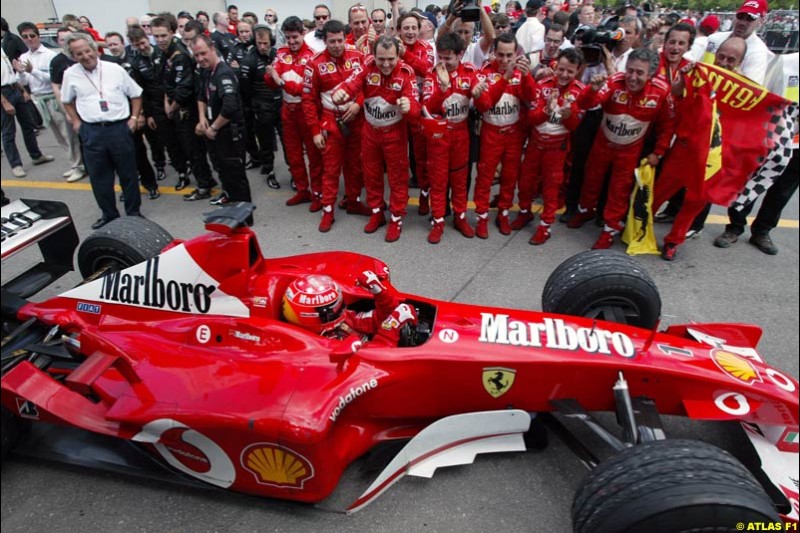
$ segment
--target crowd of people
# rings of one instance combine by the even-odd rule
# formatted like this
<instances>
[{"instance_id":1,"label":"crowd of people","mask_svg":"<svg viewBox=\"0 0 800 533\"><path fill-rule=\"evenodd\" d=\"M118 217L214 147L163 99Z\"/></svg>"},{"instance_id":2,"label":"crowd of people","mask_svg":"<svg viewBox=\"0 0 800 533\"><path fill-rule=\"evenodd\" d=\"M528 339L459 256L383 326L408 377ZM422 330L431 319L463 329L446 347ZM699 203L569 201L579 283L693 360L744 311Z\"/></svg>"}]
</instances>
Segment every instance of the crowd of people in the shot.
<instances>
[{"instance_id":1,"label":"crowd of people","mask_svg":"<svg viewBox=\"0 0 800 533\"><path fill-rule=\"evenodd\" d=\"M514 0L471 11L458 0L451 11L434 5L406 10L400 0L390 0L384 10L352 5L345 21L334 20L327 5L317 5L308 21L292 15L281 22L273 8L260 17L229 6L227 12L161 13L128 18L126 36L113 31L101 36L86 17L66 17L57 34L60 54L42 45L37 25L25 21L17 26L21 47L3 19L2 124L3 147L15 177L26 176L14 140L16 117L34 165L54 160L36 146L36 114L70 156L64 178L71 183L88 175L102 215L92 227L98 228L119 216L114 190L115 174L120 180L126 215L141 217L139 183L155 201L169 161L177 176L175 191L195 185L182 199L220 204L254 200L247 170L258 169L269 188L282 188L279 177L294 190L285 203L320 213L319 232L331 231L338 208L348 214L368 217L363 231L371 234L386 226L385 241L400 239L412 188L418 188L417 213L430 219L429 243L438 244L445 234L445 217L452 216L454 229L466 238L489 239L489 211L496 207L495 226L505 236L535 222L533 200L541 195L542 211L529 243L542 246L555 233L556 211L566 208L558 219L574 230L594 220L601 229L593 248L610 248L622 230L640 160L662 170L690 117L680 112L685 85L696 61L710 62L764 85L773 55L757 34L769 11L766 0L745 0L732 20L699 13L647 13L631 3L613 11L596 8L593 1L528 0L524 7ZM698 235L708 208L703 200L682 197L680 177L662 171L656 178L654 210L671 200L656 220L675 223L664 242L662 257L672 261L685 238ZM752 230L751 242L770 255L779 251L769 235L798 185L797 150L789 167L770 190ZM729 247L743 231L747 220L737 211L715 245ZM280 146L291 176L276 176L274 162ZM468 213L469 189L473 189L474 217ZM216 172L223 191L212 198Z\"/></svg>"}]
</instances>

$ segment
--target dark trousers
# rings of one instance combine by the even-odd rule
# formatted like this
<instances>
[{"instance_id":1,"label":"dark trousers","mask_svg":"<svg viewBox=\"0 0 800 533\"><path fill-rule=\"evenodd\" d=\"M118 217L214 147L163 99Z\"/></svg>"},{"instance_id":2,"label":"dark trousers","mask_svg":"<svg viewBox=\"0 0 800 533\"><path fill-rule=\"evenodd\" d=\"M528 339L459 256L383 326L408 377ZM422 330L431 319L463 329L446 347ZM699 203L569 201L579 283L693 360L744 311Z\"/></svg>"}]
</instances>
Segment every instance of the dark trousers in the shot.
<instances>
[{"instance_id":1,"label":"dark trousers","mask_svg":"<svg viewBox=\"0 0 800 533\"><path fill-rule=\"evenodd\" d=\"M173 120L176 135L183 151L187 156L191 164L192 172L196 178L198 187L204 189L210 189L214 187L216 183L212 176L210 167L207 158L206 147L202 137L198 137L195 133L195 128L198 122L198 116L196 111L192 112L186 109L179 109L175 114Z\"/></svg>"},{"instance_id":2,"label":"dark trousers","mask_svg":"<svg viewBox=\"0 0 800 533\"><path fill-rule=\"evenodd\" d=\"M139 129L134 135L134 140L137 170L142 186L149 190L157 189L157 182L155 172L148 158L147 152L147 148L144 142L145 132Z\"/></svg>"},{"instance_id":3,"label":"dark trousers","mask_svg":"<svg viewBox=\"0 0 800 533\"><path fill-rule=\"evenodd\" d=\"M140 215L141 200L137 175L135 142L126 121L122 120L112 125L104 126L98 124L82 123L79 134L82 145L85 165L90 177L93 193L105 219L112 219L120 216L116 206L114 187L116 173L119 177L125 200L125 211L128 216Z\"/></svg>"},{"instance_id":4,"label":"dark trousers","mask_svg":"<svg viewBox=\"0 0 800 533\"><path fill-rule=\"evenodd\" d=\"M758 213L751 227L751 234L756 235L766 235L777 226L783 209L797 190L800 177L800 165L798 161L798 149L796 148L788 165L784 171L767 191ZM747 223L746 217L750 214L755 202L746 205L740 212L729 207L728 214L731 223L726 226L726 230L739 236L743 233Z\"/></svg>"},{"instance_id":5,"label":"dark trousers","mask_svg":"<svg viewBox=\"0 0 800 533\"><path fill-rule=\"evenodd\" d=\"M152 130L146 126L141 130L149 146L152 160L156 167L160 168L164 168L166 164L165 145L157 131Z\"/></svg>"},{"instance_id":6,"label":"dark trousers","mask_svg":"<svg viewBox=\"0 0 800 533\"><path fill-rule=\"evenodd\" d=\"M280 116L279 109L272 105L264 105L257 101L253 101L254 123L253 125L258 144L258 149L255 155L251 152L249 152L252 158L260 163L263 168L270 172L274 171L274 153L276 145L275 127L279 125Z\"/></svg>"},{"instance_id":7,"label":"dark trousers","mask_svg":"<svg viewBox=\"0 0 800 533\"><path fill-rule=\"evenodd\" d=\"M7 114L4 108L0 108L0 125L2 137L2 145L10 166L13 168L22 166L22 161L15 142L16 130L15 118L19 121L22 131L24 143L29 154L32 159L40 158L42 154L39 148L36 136L35 127L31 114L21 92L17 88L10 86L2 87L2 94L14 108L15 115Z\"/></svg>"},{"instance_id":8,"label":"dark trousers","mask_svg":"<svg viewBox=\"0 0 800 533\"><path fill-rule=\"evenodd\" d=\"M260 140L257 135L256 124L257 117L255 108L251 106L247 106L243 108L244 114L246 134L246 151L252 160L260 163L262 154L259 146Z\"/></svg>"},{"instance_id":9,"label":"dark trousers","mask_svg":"<svg viewBox=\"0 0 800 533\"><path fill-rule=\"evenodd\" d=\"M572 136L572 165L566 191L565 203L568 211L577 211L584 180L585 167L596 135L601 123L603 114L602 110L592 110L587 112L577 129ZM598 203L598 210L602 213L602 207L605 203L601 193L601 199Z\"/></svg>"},{"instance_id":10,"label":"dark trousers","mask_svg":"<svg viewBox=\"0 0 800 533\"><path fill-rule=\"evenodd\" d=\"M156 123L156 131L169 157L171 166L180 174L185 174L188 170L188 157L184 151L178 138L174 121L166 117L166 115L162 115L153 117Z\"/></svg>"},{"instance_id":11,"label":"dark trousers","mask_svg":"<svg viewBox=\"0 0 800 533\"><path fill-rule=\"evenodd\" d=\"M208 149L212 154L214 159L219 166L219 174L223 189L227 194L231 202L252 202L251 193L245 167L246 150L245 145L245 131L244 124L230 123L220 129L214 141L207 140Z\"/></svg>"}]
</instances>

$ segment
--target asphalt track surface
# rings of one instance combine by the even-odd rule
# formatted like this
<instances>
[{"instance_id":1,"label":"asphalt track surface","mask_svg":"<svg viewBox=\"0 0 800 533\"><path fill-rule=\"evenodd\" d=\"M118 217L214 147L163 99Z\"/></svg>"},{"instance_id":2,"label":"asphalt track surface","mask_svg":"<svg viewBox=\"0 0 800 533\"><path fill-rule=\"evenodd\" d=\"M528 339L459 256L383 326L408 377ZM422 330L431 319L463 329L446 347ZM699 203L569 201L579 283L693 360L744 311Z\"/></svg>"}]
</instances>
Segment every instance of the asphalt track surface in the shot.
<instances>
[{"instance_id":1,"label":"asphalt track surface","mask_svg":"<svg viewBox=\"0 0 800 533\"><path fill-rule=\"evenodd\" d=\"M440 469L432 479L406 477L360 513L349 516L329 510L345 508L377 474L350 469L334 495L320 507L181 486L13 456L2 465L2 533L98 531L107 532L367 532L476 532L493 531L570 532L570 506L585 470L561 441L551 435L549 448L543 452L480 456L473 465ZM307 205L289 208L283 203L292 193L286 167L278 153L276 173L283 189L270 190L256 171L248 172L257 209L255 229L266 257L275 257L330 250L349 250L379 257L391 266L394 284L402 290L445 300L518 308L541 309L541 289L551 271L563 260L590 247L600 230L591 224L575 231L556 223L551 240L539 247L529 246L530 227L505 238L491 225L489 240L465 239L452 229L450 219L441 245L427 244L428 222L416 214L416 202L412 199L400 241L392 244L383 242L383 230L368 236L361 231L367 219L337 211L336 222L328 235L317 232L319 215L307 212ZM727 251L713 247L712 240L724 229L724 209L715 208L703 234L681 247L678 259L671 264L655 256L639 257L660 288L663 301L663 324L695 322L743 322L759 324L765 331L758 351L769 363L798 378L798 197L794 197L785 211L781 225L772 234L781 252L772 258L742 240ZM87 180L69 185L59 176L66 168L66 159L48 131L38 137L43 150L58 157L55 163L30 168L28 155L22 155L29 177L14 180L4 157L1 168L3 189L10 198L36 198L65 201L69 206L81 238L86 237L99 214ZM143 196L142 213L180 238L189 238L203 231L201 214L212 209L206 202L186 202L172 189L177 175L170 169L159 199L152 201ZM735 449L735 431L725 424L701 423L670 417L664 419L668 436L700 439ZM38 260L37 253L27 250L3 264L3 282ZM80 280L74 275L60 279L41 296L51 296L70 288ZM669 227L657 225L659 239ZM614 417L603 417L612 427Z\"/></svg>"}]
</instances>

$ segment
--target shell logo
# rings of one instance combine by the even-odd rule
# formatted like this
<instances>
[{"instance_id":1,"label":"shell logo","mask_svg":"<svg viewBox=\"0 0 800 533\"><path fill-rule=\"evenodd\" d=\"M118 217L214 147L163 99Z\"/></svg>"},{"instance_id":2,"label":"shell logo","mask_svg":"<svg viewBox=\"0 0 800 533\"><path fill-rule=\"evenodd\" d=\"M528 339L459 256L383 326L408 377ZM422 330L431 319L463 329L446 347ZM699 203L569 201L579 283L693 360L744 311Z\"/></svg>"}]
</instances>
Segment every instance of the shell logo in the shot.
<instances>
[{"instance_id":1,"label":"shell logo","mask_svg":"<svg viewBox=\"0 0 800 533\"><path fill-rule=\"evenodd\" d=\"M375 84L379 84L380 82L380 75L376 73L370 75L369 82Z\"/></svg>"},{"instance_id":2,"label":"shell logo","mask_svg":"<svg viewBox=\"0 0 800 533\"><path fill-rule=\"evenodd\" d=\"M712 351L712 357L714 361L721 370L730 376L739 381L749 384L756 382L762 382L762 378L757 370L750 361L736 354L724 350L716 349Z\"/></svg>"},{"instance_id":3,"label":"shell logo","mask_svg":"<svg viewBox=\"0 0 800 533\"><path fill-rule=\"evenodd\" d=\"M302 489L305 482L314 477L314 469L310 462L303 456L285 447L272 443L256 443L245 448L241 455L241 463L244 468L253 474L257 483L284 488Z\"/></svg>"}]
</instances>

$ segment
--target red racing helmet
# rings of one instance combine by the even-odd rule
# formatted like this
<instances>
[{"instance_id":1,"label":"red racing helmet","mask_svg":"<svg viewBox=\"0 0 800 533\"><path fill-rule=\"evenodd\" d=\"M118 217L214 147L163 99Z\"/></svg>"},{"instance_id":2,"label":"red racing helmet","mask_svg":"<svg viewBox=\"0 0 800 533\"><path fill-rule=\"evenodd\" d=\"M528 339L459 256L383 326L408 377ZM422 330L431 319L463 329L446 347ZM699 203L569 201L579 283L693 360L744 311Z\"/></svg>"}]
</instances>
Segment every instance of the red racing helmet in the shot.
<instances>
[{"instance_id":1,"label":"red racing helmet","mask_svg":"<svg viewBox=\"0 0 800 533\"><path fill-rule=\"evenodd\" d=\"M287 321L317 333L321 333L336 328L344 319L344 305L341 290L334 280L328 276L315 274L298 278L289 285L283 296L282 309L284 317Z\"/></svg>"}]
</instances>

